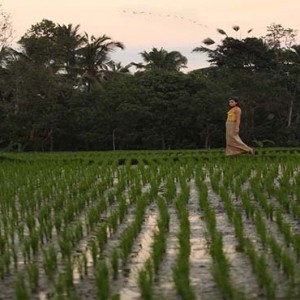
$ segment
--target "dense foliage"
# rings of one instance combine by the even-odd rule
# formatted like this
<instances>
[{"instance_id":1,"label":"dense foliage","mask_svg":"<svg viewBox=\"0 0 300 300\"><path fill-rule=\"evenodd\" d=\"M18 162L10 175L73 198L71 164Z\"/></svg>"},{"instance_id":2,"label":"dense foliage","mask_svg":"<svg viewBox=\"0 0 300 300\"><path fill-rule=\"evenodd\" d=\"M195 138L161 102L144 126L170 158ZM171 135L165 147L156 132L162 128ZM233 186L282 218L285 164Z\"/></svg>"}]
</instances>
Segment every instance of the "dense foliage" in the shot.
<instances>
[{"instance_id":1,"label":"dense foliage","mask_svg":"<svg viewBox=\"0 0 300 300\"><path fill-rule=\"evenodd\" d=\"M231 95L240 96L243 114L241 128L241 134L246 143L255 146L300 146L300 45L295 44L295 31L275 24L268 27L268 33L264 38L248 37L239 39L228 36L222 29L218 31L226 37L215 48L211 48L212 40L207 38L205 45L194 49L208 54L211 67L193 71L187 74L180 71L187 63L186 58L176 51L168 52L163 49L154 48L149 52L140 53L145 63L133 63L139 70L133 74L129 72L129 66L124 67L110 59L110 52L124 48L123 44L105 35L97 37L79 33L79 26L56 24L49 20L44 20L29 29L19 42L19 50L3 46L0 55L0 149L26 151L79 150L144 149L187 149L223 147L225 142L224 133L228 99ZM239 27L235 25L234 30L238 31Z\"/></svg>"}]
</instances>

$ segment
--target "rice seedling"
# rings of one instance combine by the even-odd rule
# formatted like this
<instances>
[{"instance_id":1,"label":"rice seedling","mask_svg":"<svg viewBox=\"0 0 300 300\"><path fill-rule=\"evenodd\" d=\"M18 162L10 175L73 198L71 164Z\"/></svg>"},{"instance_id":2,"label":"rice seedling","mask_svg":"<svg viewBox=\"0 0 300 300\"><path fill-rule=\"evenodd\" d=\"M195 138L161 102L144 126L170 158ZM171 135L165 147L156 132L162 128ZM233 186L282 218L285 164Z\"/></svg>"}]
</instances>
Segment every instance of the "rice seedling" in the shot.
<instances>
[{"instance_id":1,"label":"rice seedling","mask_svg":"<svg viewBox=\"0 0 300 300\"><path fill-rule=\"evenodd\" d=\"M285 252L283 252L281 258L281 262L284 273L286 274L288 278L294 278L295 274L295 266L294 262L291 258L289 254Z\"/></svg>"},{"instance_id":2,"label":"rice seedling","mask_svg":"<svg viewBox=\"0 0 300 300\"><path fill-rule=\"evenodd\" d=\"M267 230L266 225L262 217L260 212L257 209L255 217L256 227L257 232L260 237L262 244L265 248L267 241Z\"/></svg>"},{"instance_id":3,"label":"rice seedling","mask_svg":"<svg viewBox=\"0 0 300 300\"><path fill-rule=\"evenodd\" d=\"M27 270L29 282L29 286L31 291L34 292L36 292L39 286L39 271L38 267L36 263L32 263L27 266Z\"/></svg>"},{"instance_id":4,"label":"rice seedling","mask_svg":"<svg viewBox=\"0 0 300 300\"><path fill-rule=\"evenodd\" d=\"M101 224L99 228L98 227L96 234L96 238L98 243L99 251L100 249L100 254L102 253L107 242L107 225L105 224Z\"/></svg>"},{"instance_id":5,"label":"rice seedling","mask_svg":"<svg viewBox=\"0 0 300 300\"><path fill-rule=\"evenodd\" d=\"M31 231L30 240L29 242L32 250L33 255L36 255L39 249L39 235L37 231L35 229L32 233Z\"/></svg>"},{"instance_id":6,"label":"rice seedling","mask_svg":"<svg viewBox=\"0 0 300 300\"><path fill-rule=\"evenodd\" d=\"M141 295L143 298L148 300L153 299L153 290L152 286L153 276L153 272L151 262L152 261L148 260L147 261L145 264L145 268L139 271L138 278L138 285L141 292Z\"/></svg>"},{"instance_id":7,"label":"rice seedling","mask_svg":"<svg viewBox=\"0 0 300 300\"><path fill-rule=\"evenodd\" d=\"M278 267L282 266L281 265L282 259L282 249L278 244L274 238L275 237L269 237L269 243L272 254L274 258L274 260Z\"/></svg>"},{"instance_id":8,"label":"rice seedling","mask_svg":"<svg viewBox=\"0 0 300 300\"><path fill-rule=\"evenodd\" d=\"M28 291L26 287L24 276L22 274L18 274L15 281L15 295L17 300L30 300L30 297Z\"/></svg>"},{"instance_id":9,"label":"rice seedling","mask_svg":"<svg viewBox=\"0 0 300 300\"><path fill-rule=\"evenodd\" d=\"M255 267L256 271L256 274L258 274L260 281L263 285L266 290L266 293L269 299L274 299L275 291L275 286L273 282L272 278L269 273L267 273L266 265L266 261L264 256L260 256L258 257L257 258Z\"/></svg>"},{"instance_id":10,"label":"rice seedling","mask_svg":"<svg viewBox=\"0 0 300 300\"><path fill-rule=\"evenodd\" d=\"M294 234L293 241L293 246L296 253L297 260L299 263L300 257L300 234L296 234L295 236Z\"/></svg>"},{"instance_id":11,"label":"rice seedling","mask_svg":"<svg viewBox=\"0 0 300 300\"><path fill-rule=\"evenodd\" d=\"M121 254L123 265L125 265L130 254L130 253L134 239L136 235L136 230L134 225L130 225L132 226L127 227L121 238L120 243Z\"/></svg>"},{"instance_id":12,"label":"rice seedling","mask_svg":"<svg viewBox=\"0 0 300 300\"><path fill-rule=\"evenodd\" d=\"M118 209L118 222L121 223L123 222L125 215L126 217L127 211L127 206L126 199L123 197L118 197L119 208Z\"/></svg>"},{"instance_id":13,"label":"rice seedling","mask_svg":"<svg viewBox=\"0 0 300 300\"><path fill-rule=\"evenodd\" d=\"M272 277L267 270L267 267L266 262L264 256L259 256L256 252L252 242L247 238L245 240L245 250L250 260L252 267L253 270L257 276L257 278L260 284L260 286L264 288L269 299L273 299L275 294L276 286L276 285L273 280Z\"/></svg>"},{"instance_id":14,"label":"rice seedling","mask_svg":"<svg viewBox=\"0 0 300 300\"><path fill-rule=\"evenodd\" d=\"M188 212L186 208L186 203L188 199L189 195L189 188L185 181L181 180L180 182L182 191L176 200L175 205L177 213L179 218L180 226L180 231L178 235L179 248L175 264L173 268L173 279L178 295L184 299L196 299L195 293L190 284L189 275L189 268L190 244L190 227L188 215Z\"/></svg>"},{"instance_id":15,"label":"rice seedling","mask_svg":"<svg viewBox=\"0 0 300 300\"><path fill-rule=\"evenodd\" d=\"M285 241L285 242L288 248L292 243L293 239L291 231L290 226L287 222L283 222L282 225L281 231L282 231Z\"/></svg>"},{"instance_id":16,"label":"rice seedling","mask_svg":"<svg viewBox=\"0 0 300 300\"><path fill-rule=\"evenodd\" d=\"M65 263L65 270L64 275L65 273L64 280L64 287L67 292L68 295L70 295L70 293L73 289L74 286L73 281L73 268L72 261L70 260L65 260L64 265Z\"/></svg>"},{"instance_id":17,"label":"rice seedling","mask_svg":"<svg viewBox=\"0 0 300 300\"><path fill-rule=\"evenodd\" d=\"M280 204L284 209L286 213L290 213L290 202L286 192L284 189L278 189L276 190L277 198Z\"/></svg>"},{"instance_id":18,"label":"rice seedling","mask_svg":"<svg viewBox=\"0 0 300 300\"><path fill-rule=\"evenodd\" d=\"M31 253L30 248L31 250L30 240L31 239L28 238L24 239L23 246L23 256L24 262L30 262L31 258Z\"/></svg>"},{"instance_id":19,"label":"rice seedling","mask_svg":"<svg viewBox=\"0 0 300 300\"><path fill-rule=\"evenodd\" d=\"M92 254L93 264L95 266L96 266L98 253L98 248L96 243L95 240L91 240L89 244L90 249Z\"/></svg>"},{"instance_id":20,"label":"rice seedling","mask_svg":"<svg viewBox=\"0 0 300 300\"><path fill-rule=\"evenodd\" d=\"M176 195L176 186L174 181L172 177L169 177L166 182L166 198L167 202L170 202L174 200Z\"/></svg>"},{"instance_id":21,"label":"rice seedling","mask_svg":"<svg viewBox=\"0 0 300 300\"><path fill-rule=\"evenodd\" d=\"M109 205L113 204L115 202L116 198L116 192L114 191L109 191L107 194L107 200Z\"/></svg>"},{"instance_id":22,"label":"rice seedling","mask_svg":"<svg viewBox=\"0 0 300 300\"><path fill-rule=\"evenodd\" d=\"M245 209L246 217L249 220L254 220L254 209L249 196L246 192L242 192L240 196L241 196L241 200L244 208Z\"/></svg>"},{"instance_id":23,"label":"rice seedling","mask_svg":"<svg viewBox=\"0 0 300 300\"><path fill-rule=\"evenodd\" d=\"M118 212L115 212L109 216L107 220L107 224L109 232L109 236L111 236L115 233L116 233L119 223L119 219Z\"/></svg>"},{"instance_id":24,"label":"rice seedling","mask_svg":"<svg viewBox=\"0 0 300 300\"><path fill-rule=\"evenodd\" d=\"M109 271L106 263L104 260L100 260L97 265L96 268L96 275L95 273L97 292L97 299L101 300L105 300L109 299L110 295L109 273Z\"/></svg>"},{"instance_id":25,"label":"rice seedling","mask_svg":"<svg viewBox=\"0 0 300 300\"><path fill-rule=\"evenodd\" d=\"M79 242L80 240L83 236L83 231L82 224L79 220L78 222L76 222L74 230L74 235L76 242Z\"/></svg>"},{"instance_id":26,"label":"rice seedling","mask_svg":"<svg viewBox=\"0 0 300 300\"><path fill-rule=\"evenodd\" d=\"M71 259L72 249L71 235L65 234L64 235L60 237L59 241L59 245L62 256L62 258L66 258Z\"/></svg>"},{"instance_id":27,"label":"rice seedling","mask_svg":"<svg viewBox=\"0 0 300 300\"><path fill-rule=\"evenodd\" d=\"M117 250L115 249L114 249L111 256L111 262L112 272L113 270L112 275L114 280L116 280L118 278L119 268L119 254Z\"/></svg>"},{"instance_id":28,"label":"rice seedling","mask_svg":"<svg viewBox=\"0 0 300 300\"><path fill-rule=\"evenodd\" d=\"M43 264L46 275L48 276L50 280L52 280L54 276L55 272L57 268L57 257L55 248L52 246L51 246L47 249L49 250L43 250Z\"/></svg>"},{"instance_id":29,"label":"rice seedling","mask_svg":"<svg viewBox=\"0 0 300 300\"><path fill-rule=\"evenodd\" d=\"M235 230L235 234L238 240L239 244L239 251L244 251L244 227L243 223L242 216L236 209L234 213L233 220L232 220Z\"/></svg>"}]
</instances>

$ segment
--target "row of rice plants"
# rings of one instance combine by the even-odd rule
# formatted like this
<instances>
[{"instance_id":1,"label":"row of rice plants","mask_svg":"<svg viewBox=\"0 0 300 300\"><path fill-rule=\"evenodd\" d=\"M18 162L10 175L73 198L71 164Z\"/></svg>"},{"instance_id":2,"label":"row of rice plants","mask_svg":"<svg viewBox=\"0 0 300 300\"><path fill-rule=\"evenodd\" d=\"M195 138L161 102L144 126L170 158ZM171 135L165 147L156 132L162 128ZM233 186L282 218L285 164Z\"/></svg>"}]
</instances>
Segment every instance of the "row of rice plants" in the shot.
<instances>
[{"instance_id":1,"label":"row of rice plants","mask_svg":"<svg viewBox=\"0 0 300 300\"><path fill-rule=\"evenodd\" d=\"M235 291L229 276L229 270L230 266L228 260L225 255L223 249L223 241L221 233L217 229L217 223L214 209L210 205L208 197L208 190L206 185L203 180L204 176L201 170L197 170L196 175L196 184L199 190L199 205L202 213L203 213L206 226L208 230L208 236L210 243L210 254L213 260L213 267L212 272L218 289L221 295L225 299L235 299L236 292ZM217 182L213 180L214 188L217 188ZM218 171L217 176L221 175Z\"/></svg>"},{"instance_id":2,"label":"row of rice plants","mask_svg":"<svg viewBox=\"0 0 300 300\"><path fill-rule=\"evenodd\" d=\"M110 214L106 216L106 220L101 222L94 231L96 238L89 241L89 247L92 254L96 282L98 291L97 294L99 299L105 299L110 295L109 272L109 268L106 261L105 256L102 256L109 238L111 238L113 234L115 234L119 226L124 221L128 211L128 206L133 204L135 205L138 200L142 198L141 191L141 182L136 180L136 176L130 175L131 170L126 166L121 172L117 171L118 183L114 192L108 192L108 203L113 204L117 198L117 207L114 207ZM119 261L119 252L115 248L112 252L111 260L111 264L113 272L113 278L116 279L118 275ZM97 212L98 220L102 220ZM129 198L124 198L126 193ZM86 274L81 274L82 279ZM137 209L140 213L141 209L137 208ZM81 268L81 273L83 269Z\"/></svg>"},{"instance_id":3,"label":"row of rice plants","mask_svg":"<svg viewBox=\"0 0 300 300\"><path fill-rule=\"evenodd\" d=\"M71 256L72 250L75 246L80 240L83 236L83 226L80 220L74 221L72 217L71 219L64 219L65 226L63 231L58 231L57 239L52 241L48 249L44 249L43 252L44 261L43 263L45 271L51 281L53 281L53 275L56 272L58 264L58 256L56 253L57 249L56 244L58 242L62 259L66 262L64 264L66 269L71 269ZM99 197L95 197L94 202L98 202L96 206L100 211L105 209L106 205L102 198L99 203ZM97 185L93 185L87 192L85 196L93 195L97 189ZM85 198L78 193L74 198L72 199L76 201L77 197L81 199ZM65 282L72 286L70 279ZM78 213L83 214L77 209L76 214L78 217ZM70 278L70 274L66 272L65 277L67 273ZM90 200L88 200L90 206ZM86 206L82 206L83 209ZM99 216L97 220L100 220Z\"/></svg>"},{"instance_id":4,"label":"row of rice plants","mask_svg":"<svg viewBox=\"0 0 300 300\"><path fill-rule=\"evenodd\" d=\"M220 186L216 191L224 202L224 206L229 220L233 225L235 230L235 234L237 239L239 243L239 251L244 251L247 255L249 259L252 266L252 269L256 275L259 283L265 290L268 299L273 299L275 294L276 286L273 279L271 273L267 269L266 257L262 254L260 255L257 251L252 241L248 238L244 236L243 221L242 216L238 208L233 205L232 200L228 191L224 186ZM250 170L243 170L245 171L240 173L241 175L238 180L234 181L235 173L236 172L231 169L228 173L227 169L224 169L224 177L226 180L234 183L240 187L247 178L246 174L249 176ZM246 212L246 216L252 216L256 213L255 209L252 205L251 201L242 201L242 203ZM241 190L240 188L236 188L233 183L231 188L239 193ZM238 198L240 194L236 194L236 198ZM257 229L260 226L256 223ZM237 163L235 167L239 167Z\"/></svg>"},{"instance_id":5,"label":"row of rice plants","mask_svg":"<svg viewBox=\"0 0 300 300\"><path fill-rule=\"evenodd\" d=\"M274 188L270 194L269 192L269 202L266 198L264 188L268 188L269 184L264 186L259 179L252 183L252 191L254 195L255 199L258 199L267 216L270 215L269 211L275 212L275 219L278 226L279 230L283 235L287 247L293 246L296 253L297 258L299 259L299 234L293 234L290 223L285 220L283 213L291 216L290 221L291 223L293 220L300 220L298 215L299 207L296 202L296 199L293 199L293 191L295 186L289 182L294 180L293 174L295 170L291 169L287 173L283 173L281 178L279 180L282 182L287 182L284 184L280 184L279 188ZM268 173L265 177L265 182L270 182L273 172L270 177ZM272 197L273 196L279 201L271 203ZM273 219L273 212L270 218L271 222ZM276 206L275 204L280 204Z\"/></svg>"},{"instance_id":6,"label":"row of rice plants","mask_svg":"<svg viewBox=\"0 0 300 300\"><path fill-rule=\"evenodd\" d=\"M0 273L5 280L7 272L12 271L12 261L22 274L27 286L30 281L33 290L38 290L37 279L45 273L53 274L58 291L64 289L58 285L59 277L65 278L62 282L71 286L72 276L66 271L74 269L75 259L73 254L87 236L95 235L94 242L98 248L94 256L95 266L99 267L98 261L103 262L103 251L111 235L115 234L119 224L126 219L128 204L134 204L136 199L143 198L141 182L145 185L152 181L150 190L147 197L153 201L161 191L160 182L165 177L165 195L168 202L172 201L176 192L173 181L187 181L192 178L196 161L205 157L204 153L190 152L175 153L171 152L161 154L157 153L152 157L148 154L134 154L119 167L119 160L124 154L112 157L109 161L109 165L105 164L105 155L89 154L89 159L101 162L101 166L78 161L82 158L76 155L79 160L65 164L54 159L45 161L41 159L38 163L32 163L30 172L24 167L21 178L13 171L6 170L14 179L4 181L5 200L0 206L2 218L1 217L0 247L2 255L0 261ZM292 171L297 173L297 169L293 169L287 164L283 169L277 168L285 174L278 177L279 188L271 188L271 184L267 184L272 197L282 197L278 207L263 197L262 186L258 185L260 192L256 194L256 199L260 197L259 206L264 208L258 212L247 193L243 194L241 186L246 178L256 173L261 173L260 184L265 181L268 173L264 164L259 158L254 161L243 159L230 161L218 156L214 162L212 152L208 163L204 167L214 171L210 181L224 201L229 218L237 229L242 221L231 202L227 201L225 191L231 189L245 206L246 215L257 223L262 241L268 233L261 212L267 215L268 220L274 219L287 244L297 250L297 237L283 215L293 213L297 218L297 200L296 177L292 179ZM87 256L83 254L76 258L76 265L81 265L82 277L87 270ZM241 247L252 249L247 240L242 238L243 229L235 230ZM273 247L266 238L266 245L271 251L283 253L276 239L271 237ZM111 265L118 265L119 258L123 257L122 251L114 249L111 256ZM289 191L288 199L293 198L294 202L288 204L282 195L284 189ZM239 168L241 172L237 178L232 177ZM114 188L114 176L118 177L118 185ZM124 197L124 191L130 186L128 197ZM223 242L215 238L215 244L220 246ZM14 222L10 221L12 215L17 216ZM21 265L25 257L26 266ZM132 167L133 158L137 165ZM225 188L218 185L222 181ZM277 164L271 164L275 170ZM173 164L175 157L178 163ZM15 163L14 170L19 165ZM15 201L10 200L13 195ZM143 172L148 169L152 172ZM169 176L170 170L174 173ZM284 208L282 213L279 207ZM73 293L71 288L69 294ZM16 251L21 248L21 252Z\"/></svg>"},{"instance_id":7,"label":"row of rice plants","mask_svg":"<svg viewBox=\"0 0 300 300\"><path fill-rule=\"evenodd\" d=\"M96 282L98 289L97 295L98 299L109 299L106 297L118 297L119 293L117 292L112 295L111 288L112 284L110 281L108 274L112 273L112 280L118 280L119 268L124 268L128 262L129 256L134 243L142 228L142 226L145 220L145 215L147 207L156 199L162 175L159 173L157 179L149 174L152 172L156 173L157 171L156 167L151 168L148 176L146 175L143 183L147 184L149 183L145 180L147 177L150 181L150 189L142 194L139 188L139 193L135 193L136 189L134 184L133 189L129 194L131 198L134 198L133 202L136 203L135 215L132 223L128 224L122 233L119 243L119 246L112 250L109 260L110 264L107 263L107 259L104 258L100 259L100 267L95 267L99 270L96 272ZM150 262L147 262L147 269L150 273ZM135 180L136 184L140 184L143 182ZM107 278L103 284L103 277ZM121 261L121 267L120 264L120 259Z\"/></svg>"},{"instance_id":8,"label":"row of rice plants","mask_svg":"<svg viewBox=\"0 0 300 300\"><path fill-rule=\"evenodd\" d=\"M80 221L76 221L75 220L74 225L70 226L68 224L73 221L73 218L71 218L68 223L64 218L65 227L64 231L59 233L60 236L59 243L61 250L62 256L67 257L71 255L71 250L78 241L82 238L83 230L83 226ZM51 269L51 266L48 265L51 264L51 256L54 263L53 262L54 267L56 265L55 260L56 260L54 256L48 255L45 254L46 253L44 250L44 259L45 257L44 267L50 269ZM49 252L55 253L56 248L54 251L50 248ZM79 212L81 215L82 211L77 210L74 212ZM52 266L52 271L52 273L54 268ZM97 220L100 220L99 216ZM78 193L79 194L75 196L79 196L80 194ZM47 269L46 272L48 273ZM81 207L84 208L84 206ZM50 216L51 218L51 213Z\"/></svg>"},{"instance_id":9,"label":"row of rice plants","mask_svg":"<svg viewBox=\"0 0 300 300\"><path fill-rule=\"evenodd\" d=\"M286 249L279 245L276 239L266 232L266 226L262 218L258 213L257 217L257 221L260 225L260 233L265 244L269 246L273 255L274 259L277 264L279 268L281 268L286 275L291 280L292 284L297 284L297 278L300 278L297 271L295 257L299 262L299 234L293 234L290 223L286 221L281 210L281 209L287 214L286 205L277 207L274 207L274 204L265 200L263 203L267 202L268 206L272 208L275 212L275 218L277 226L279 231L282 235L285 243ZM258 194L260 199L264 197L263 191L259 190L258 184L253 186L254 196ZM288 187L287 183L284 188L284 192L290 195L292 186ZM292 177L292 173L290 171L288 175L290 181ZM265 204L262 208L267 216ZM276 190L279 190L283 187L275 188L275 196L276 194ZM290 203L294 200L289 199ZM290 213L289 216L293 216ZM286 176L283 174L284 178Z\"/></svg>"},{"instance_id":10,"label":"row of rice plants","mask_svg":"<svg viewBox=\"0 0 300 300\"><path fill-rule=\"evenodd\" d=\"M164 198L158 197L156 202L159 210L159 219L157 223L158 231L154 233L153 240L152 248L152 252L150 257L144 264L143 268L139 270L138 277L138 284L140 289L141 295L143 299L154 299L153 292L153 286L154 278L157 274L161 262L165 254L166 250L166 240L169 228L169 218L168 208Z\"/></svg>"},{"instance_id":11,"label":"row of rice plants","mask_svg":"<svg viewBox=\"0 0 300 300\"><path fill-rule=\"evenodd\" d=\"M246 216L255 222L257 232L260 237L263 246L270 247L271 252L273 255L274 259L278 266L282 268L287 277L291 277L293 283L295 272L293 260L290 256L288 252L283 249L278 243L275 237L274 237L268 232L266 224L263 218L259 209L252 205L251 200L247 193L239 189L235 189L235 190L241 198L244 207L246 212ZM264 194L259 191L254 183L256 180L254 177L251 181L251 187L255 190L254 194L256 199L260 199L260 201L258 200L267 218L269 218L272 222L272 214L269 212L275 210L270 203L264 198ZM280 211L276 211L277 214L280 215ZM259 171L257 176L261 175Z\"/></svg>"},{"instance_id":12,"label":"row of rice plants","mask_svg":"<svg viewBox=\"0 0 300 300\"><path fill-rule=\"evenodd\" d=\"M180 230L178 234L179 247L177 255L176 262L173 268L173 278L177 292L182 299L196 299L195 293L190 283L189 273L189 260L191 248L190 245L190 232L189 213L186 207L187 202L190 194L190 190L188 185L184 176L180 177L180 183L181 191L176 200L175 199L175 204L178 217L180 224Z\"/></svg>"}]
</instances>

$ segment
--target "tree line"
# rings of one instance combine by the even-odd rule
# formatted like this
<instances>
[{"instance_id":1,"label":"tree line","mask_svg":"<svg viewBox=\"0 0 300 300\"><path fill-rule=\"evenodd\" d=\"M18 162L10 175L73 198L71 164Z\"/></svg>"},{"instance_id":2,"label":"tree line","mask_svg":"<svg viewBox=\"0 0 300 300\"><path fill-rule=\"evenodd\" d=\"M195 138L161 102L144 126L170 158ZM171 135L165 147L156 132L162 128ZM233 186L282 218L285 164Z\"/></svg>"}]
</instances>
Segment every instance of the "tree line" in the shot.
<instances>
[{"instance_id":1,"label":"tree line","mask_svg":"<svg viewBox=\"0 0 300 300\"><path fill-rule=\"evenodd\" d=\"M240 30L239 26L233 26L231 35L218 28L222 38L218 45L210 38L205 39L202 44L190 51L206 53L211 66L186 73L181 72L189 61L179 52L156 48L141 53L142 62L133 62L126 66L112 60L109 55L114 51L125 49L122 42L114 41L107 35L97 37L86 33L80 33L80 26L56 24L50 20L44 20L30 27L18 42L18 47L11 47L0 39L0 149L14 151L52 151L158 149L191 149L225 147L225 126L228 99L233 95L240 97L243 114L241 128L241 134L246 143L255 146L300 146L300 45L295 42L297 31L277 24L270 25L264 37L250 37L251 28L245 38L232 37ZM136 71L132 72L130 67L135 67Z\"/></svg>"}]
</instances>

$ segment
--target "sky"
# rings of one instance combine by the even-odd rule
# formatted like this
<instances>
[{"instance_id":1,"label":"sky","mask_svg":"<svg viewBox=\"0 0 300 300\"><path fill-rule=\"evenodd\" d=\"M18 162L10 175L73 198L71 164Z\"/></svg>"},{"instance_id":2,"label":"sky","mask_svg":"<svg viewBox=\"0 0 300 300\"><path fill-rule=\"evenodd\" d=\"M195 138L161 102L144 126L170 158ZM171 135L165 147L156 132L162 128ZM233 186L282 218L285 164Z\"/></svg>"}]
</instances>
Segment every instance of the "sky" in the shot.
<instances>
[{"instance_id":1,"label":"sky","mask_svg":"<svg viewBox=\"0 0 300 300\"><path fill-rule=\"evenodd\" d=\"M168 51L179 51L188 58L187 71L208 66L207 58L204 54L192 52L194 48L202 46L202 41L209 36L217 42L223 38L215 29L220 28L226 31L228 35L240 38L251 36L260 37L266 35L268 26L273 23L280 24L285 28L300 29L299 15L300 11L300 0L294 0L150 0L24 0L0 0L2 10L11 15L14 32L14 41L15 43L31 26L47 18L55 23L80 25L80 32L86 32L90 35L99 36L108 35L112 40L122 42L125 46L125 50L118 50L112 54L112 59L125 65L131 62L142 62L141 52L150 52L153 47L162 48ZM241 28L238 34L231 28L236 24ZM251 35L246 34L248 30L253 28Z\"/></svg>"}]
</instances>

